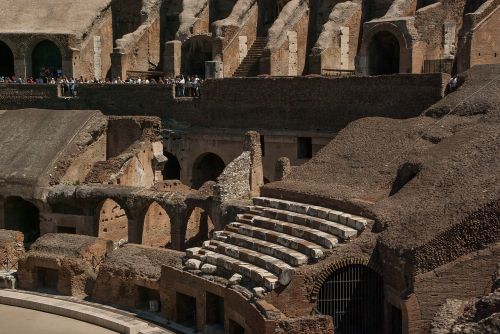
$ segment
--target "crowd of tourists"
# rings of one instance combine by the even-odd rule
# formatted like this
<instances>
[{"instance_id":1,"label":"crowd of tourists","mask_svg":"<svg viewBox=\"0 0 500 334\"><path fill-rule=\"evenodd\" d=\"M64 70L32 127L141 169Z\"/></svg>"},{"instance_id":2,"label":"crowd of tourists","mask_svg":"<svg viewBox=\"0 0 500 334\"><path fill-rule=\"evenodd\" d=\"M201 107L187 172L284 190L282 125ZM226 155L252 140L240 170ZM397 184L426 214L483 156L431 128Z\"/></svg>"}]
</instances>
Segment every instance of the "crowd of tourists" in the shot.
<instances>
[{"instance_id":1,"label":"crowd of tourists","mask_svg":"<svg viewBox=\"0 0 500 334\"><path fill-rule=\"evenodd\" d=\"M155 78L131 77L123 80L119 77L111 79L87 79L82 77L78 78L68 78L64 76L41 75L35 79L31 77L26 80L20 77L10 76L0 76L0 83L33 84L47 84L60 85L62 96L76 97L78 85L85 84L125 84L148 85L164 85L175 86L175 93L176 97L199 97L201 85L203 81L197 75L191 76L180 75L176 77L161 77Z\"/></svg>"}]
</instances>

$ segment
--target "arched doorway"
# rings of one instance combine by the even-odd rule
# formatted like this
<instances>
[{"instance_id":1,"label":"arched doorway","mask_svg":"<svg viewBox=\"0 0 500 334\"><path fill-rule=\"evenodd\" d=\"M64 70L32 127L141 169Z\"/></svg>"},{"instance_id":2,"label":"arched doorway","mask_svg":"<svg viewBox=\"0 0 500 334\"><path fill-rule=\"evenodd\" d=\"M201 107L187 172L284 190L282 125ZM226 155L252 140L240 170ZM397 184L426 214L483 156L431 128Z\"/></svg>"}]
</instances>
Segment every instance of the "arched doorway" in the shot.
<instances>
[{"instance_id":1,"label":"arched doorway","mask_svg":"<svg viewBox=\"0 0 500 334\"><path fill-rule=\"evenodd\" d=\"M212 41L210 36L204 35L199 35L191 38L185 42L182 49L183 73L189 75L197 75L200 77L205 77L205 61L212 61Z\"/></svg>"},{"instance_id":2,"label":"arched doorway","mask_svg":"<svg viewBox=\"0 0 500 334\"><path fill-rule=\"evenodd\" d=\"M164 152L164 154L167 158L167 161L164 167L163 172L163 176L165 180L180 180L180 175L181 167L179 162L177 158L172 154L168 152Z\"/></svg>"},{"instance_id":3,"label":"arched doorway","mask_svg":"<svg viewBox=\"0 0 500 334\"><path fill-rule=\"evenodd\" d=\"M98 218L98 237L105 239L111 240L115 242L126 241L128 240L128 218L125 212L118 203L111 199L107 199L99 205Z\"/></svg>"},{"instance_id":4,"label":"arched doorway","mask_svg":"<svg viewBox=\"0 0 500 334\"><path fill-rule=\"evenodd\" d=\"M0 42L0 76L6 76L10 77L14 75L15 74L14 69L14 59L12 51L9 47L8 45L1 41Z\"/></svg>"},{"instance_id":5,"label":"arched doorway","mask_svg":"<svg viewBox=\"0 0 500 334\"><path fill-rule=\"evenodd\" d=\"M184 242L185 249L193 247L201 246L203 242L211 238L215 228L213 223L211 219L206 211L198 207L196 207L192 212L190 216L186 225L186 230Z\"/></svg>"},{"instance_id":6,"label":"arched doorway","mask_svg":"<svg viewBox=\"0 0 500 334\"><path fill-rule=\"evenodd\" d=\"M382 279L378 273L366 266L357 264L347 266L339 269L332 273L323 284L318 295L317 308L322 314L332 316L335 328L335 333L342 334L382 333L383 329L383 288Z\"/></svg>"},{"instance_id":7,"label":"arched doorway","mask_svg":"<svg viewBox=\"0 0 500 334\"><path fill-rule=\"evenodd\" d=\"M57 77L58 70L62 72L62 57L61 52L56 44L48 40L44 40L37 44L33 50L32 55L32 73L33 77Z\"/></svg>"},{"instance_id":8,"label":"arched doorway","mask_svg":"<svg viewBox=\"0 0 500 334\"><path fill-rule=\"evenodd\" d=\"M35 241L40 235L40 227L39 210L35 205L19 197L8 197L4 203L4 209L5 229L20 231L24 234L24 242L29 244Z\"/></svg>"},{"instance_id":9,"label":"arched doorway","mask_svg":"<svg viewBox=\"0 0 500 334\"><path fill-rule=\"evenodd\" d=\"M143 230L142 237L142 244L147 246L156 247L171 247L171 223L170 218L165 210L157 203L153 202L149 207L145 215L144 220Z\"/></svg>"},{"instance_id":10,"label":"arched doorway","mask_svg":"<svg viewBox=\"0 0 500 334\"><path fill-rule=\"evenodd\" d=\"M368 51L369 61L369 75L382 75L399 73L400 63L400 46L396 37L391 32L383 31L376 34L372 39L369 45Z\"/></svg>"},{"instance_id":11,"label":"arched doorway","mask_svg":"<svg viewBox=\"0 0 500 334\"><path fill-rule=\"evenodd\" d=\"M207 153L200 156L195 162L193 166L192 181L193 188L197 189L201 187L205 182L210 181L216 181L225 168L225 164L223 160L217 155L213 153Z\"/></svg>"}]
</instances>

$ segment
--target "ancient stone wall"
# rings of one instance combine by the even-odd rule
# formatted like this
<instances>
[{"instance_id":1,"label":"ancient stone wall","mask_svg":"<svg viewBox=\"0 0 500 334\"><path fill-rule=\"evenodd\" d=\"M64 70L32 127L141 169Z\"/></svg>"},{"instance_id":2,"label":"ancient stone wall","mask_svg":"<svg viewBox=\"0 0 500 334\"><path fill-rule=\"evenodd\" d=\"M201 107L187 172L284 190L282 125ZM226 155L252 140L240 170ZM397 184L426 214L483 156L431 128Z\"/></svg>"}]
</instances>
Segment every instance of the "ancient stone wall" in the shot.
<instances>
[{"instance_id":1,"label":"ancient stone wall","mask_svg":"<svg viewBox=\"0 0 500 334\"><path fill-rule=\"evenodd\" d=\"M160 85L80 85L79 90L80 98L72 100L55 98L55 86L0 85L0 108L39 107L58 109L98 109L109 115L144 115L159 116L164 120L170 120L199 127L234 128L251 128L326 131L338 131L357 118L373 116L404 118L416 116L441 98L447 81L446 75L436 74L406 75L384 76L372 78L310 78L306 77L286 78L235 78L207 81L202 88L202 97L198 100L180 100L174 98L171 87Z\"/></svg>"},{"instance_id":2,"label":"ancient stone wall","mask_svg":"<svg viewBox=\"0 0 500 334\"><path fill-rule=\"evenodd\" d=\"M492 279L498 264L498 259L500 255L500 247L497 243L487 248L464 256L457 260L449 263L428 273L420 275L415 278L414 289L414 293L418 301L420 312L420 319L410 323L410 331L421 332L427 332L434 315L442 304L448 299L466 299L484 295L491 291L493 282Z\"/></svg>"}]
</instances>

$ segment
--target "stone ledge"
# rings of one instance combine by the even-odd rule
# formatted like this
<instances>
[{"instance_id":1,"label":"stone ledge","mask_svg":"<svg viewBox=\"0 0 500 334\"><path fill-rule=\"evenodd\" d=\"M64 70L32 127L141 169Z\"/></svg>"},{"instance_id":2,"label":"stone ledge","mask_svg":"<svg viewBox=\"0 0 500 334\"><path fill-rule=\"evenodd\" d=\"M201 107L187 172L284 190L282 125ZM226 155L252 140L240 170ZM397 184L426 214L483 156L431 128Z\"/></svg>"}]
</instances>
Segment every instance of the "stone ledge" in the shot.
<instances>
[{"instance_id":1,"label":"stone ledge","mask_svg":"<svg viewBox=\"0 0 500 334\"><path fill-rule=\"evenodd\" d=\"M26 293L10 290L0 290L0 304L2 304L34 310L58 315L93 324L119 333L130 334L139 334L150 328L149 323L120 314L86 305L64 300ZM164 329L161 333L168 334L173 333Z\"/></svg>"}]
</instances>

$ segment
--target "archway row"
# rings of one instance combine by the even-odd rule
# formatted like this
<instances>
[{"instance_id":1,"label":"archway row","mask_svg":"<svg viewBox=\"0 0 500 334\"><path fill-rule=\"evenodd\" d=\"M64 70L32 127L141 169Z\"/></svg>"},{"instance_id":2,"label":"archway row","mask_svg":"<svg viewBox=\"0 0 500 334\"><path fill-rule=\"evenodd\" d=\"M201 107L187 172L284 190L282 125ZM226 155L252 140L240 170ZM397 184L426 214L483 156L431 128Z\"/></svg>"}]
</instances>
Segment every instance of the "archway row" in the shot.
<instances>
[{"instance_id":1,"label":"archway row","mask_svg":"<svg viewBox=\"0 0 500 334\"><path fill-rule=\"evenodd\" d=\"M26 59L26 63L31 64L31 72L33 78L57 77L63 75L62 68L62 53L60 48L52 41L45 39L35 44L29 56L30 58ZM11 77L16 75L15 70L14 53L7 43L0 41L0 76L5 77Z\"/></svg>"}]
</instances>

